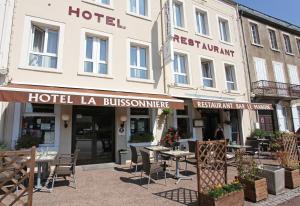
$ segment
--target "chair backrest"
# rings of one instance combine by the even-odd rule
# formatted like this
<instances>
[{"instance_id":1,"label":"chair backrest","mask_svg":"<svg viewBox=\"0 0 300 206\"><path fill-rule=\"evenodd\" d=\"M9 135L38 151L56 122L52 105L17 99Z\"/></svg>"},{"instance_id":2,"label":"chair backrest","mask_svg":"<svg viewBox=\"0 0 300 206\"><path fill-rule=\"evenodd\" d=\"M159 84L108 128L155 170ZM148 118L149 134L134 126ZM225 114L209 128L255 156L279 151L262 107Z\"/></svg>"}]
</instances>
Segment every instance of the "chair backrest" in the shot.
<instances>
[{"instance_id":1,"label":"chair backrest","mask_svg":"<svg viewBox=\"0 0 300 206\"><path fill-rule=\"evenodd\" d=\"M188 146L189 152L194 153L195 153L196 149L196 142L194 141L188 141Z\"/></svg>"},{"instance_id":2,"label":"chair backrest","mask_svg":"<svg viewBox=\"0 0 300 206\"><path fill-rule=\"evenodd\" d=\"M137 160L138 162L138 157L137 148L134 146L130 145L131 153L131 161L134 163L138 163Z\"/></svg>"},{"instance_id":3,"label":"chair backrest","mask_svg":"<svg viewBox=\"0 0 300 206\"><path fill-rule=\"evenodd\" d=\"M255 139L247 139L246 141L246 145L249 146L251 146L251 148L246 148L246 151L251 151L258 150L259 144L259 142Z\"/></svg>"},{"instance_id":4,"label":"chair backrest","mask_svg":"<svg viewBox=\"0 0 300 206\"><path fill-rule=\"evenodd\" d=\"M149 175L151 167L150 160L150 154L147 152L143 150L139 151L141 152L142 159L142 163L143 171L148 175Z\"/></svg>"}]
</instances>

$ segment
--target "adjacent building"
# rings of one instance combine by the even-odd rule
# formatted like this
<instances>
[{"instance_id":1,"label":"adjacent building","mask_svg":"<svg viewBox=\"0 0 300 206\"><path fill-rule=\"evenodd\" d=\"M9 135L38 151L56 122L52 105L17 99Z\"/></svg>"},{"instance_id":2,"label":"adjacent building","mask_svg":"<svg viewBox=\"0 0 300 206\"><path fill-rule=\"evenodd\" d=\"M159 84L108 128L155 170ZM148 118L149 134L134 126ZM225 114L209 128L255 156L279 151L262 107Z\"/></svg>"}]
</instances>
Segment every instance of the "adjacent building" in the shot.
<instances>
[{"instance_id":1,"label":"adjacent building","mask_svg":"<svg viewBox=\"0 0 300 206\"><path fill-rule=\"evenodd\" d=\"M300 55L300 28L289 23L264 14L244 6L239 6L239 10L244 44L246 55L245 61L249 72L249 78L251 85L251 98L253 102L268 103L273 105L276 109L272 111L263 110L259 110L256 115L251 118L256 119L258 123L257 128L267 131L296 131L299 127L300 103L299 105L300 89L299 77Z\"/></svg>"}]
</instances>

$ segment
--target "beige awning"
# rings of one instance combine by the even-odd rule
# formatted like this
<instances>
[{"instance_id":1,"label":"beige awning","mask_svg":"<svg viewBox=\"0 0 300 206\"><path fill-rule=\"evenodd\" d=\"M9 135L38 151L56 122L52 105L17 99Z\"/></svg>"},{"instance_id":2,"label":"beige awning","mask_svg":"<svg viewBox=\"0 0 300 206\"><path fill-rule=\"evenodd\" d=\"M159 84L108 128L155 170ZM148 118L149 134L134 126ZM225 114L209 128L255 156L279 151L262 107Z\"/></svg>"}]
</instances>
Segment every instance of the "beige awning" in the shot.
<instances>
[{"instance_id":1,"label":"beige awning","mask_svg":"<svg viewBox=\"0 0 300 206\"><path fill-rule=\"evenodd\" d=\"M197 99L193 99L193 104L195 108L217 109L238 109L257 110L273 110L273 108L272 104L256 103L251 103L237 102L221 101L207 100Z\"/></svg>"},{"instance_id":2,"label":"beige awning","mask_svg":"<svg viewBox=\"0 0 300 206\"><path fill-rule=\"evenodd\" d=\"M156 108L162 108L184 109L184 101L166 95L156 94L151 94L128 92L109 91L99 90L81 89L61 87L37 86L32 85L16 84L9 84L9 85L0 87L0 101L12 102L31 103L57 104L74 105L99 106L122 107Z\"/></svg>"}]
</instances>

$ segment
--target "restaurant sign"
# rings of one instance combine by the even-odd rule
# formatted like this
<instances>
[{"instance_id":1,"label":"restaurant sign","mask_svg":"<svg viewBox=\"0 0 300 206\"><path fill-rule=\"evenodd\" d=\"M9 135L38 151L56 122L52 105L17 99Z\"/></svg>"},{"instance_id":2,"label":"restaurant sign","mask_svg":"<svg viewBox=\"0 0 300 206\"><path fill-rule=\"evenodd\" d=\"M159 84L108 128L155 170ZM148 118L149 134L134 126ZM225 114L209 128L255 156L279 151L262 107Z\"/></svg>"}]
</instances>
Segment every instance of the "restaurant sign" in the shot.
<instances>
[{"instance_id":1,"label":"restaurant sign","mask_svg":"<svg viewBox=\"0 0 300 206\"><path fill-rule=\"evenodd\" d=\"M127 96L107 95L93 95L95 96L89 94L85 95L72 95L60 93L50 93L30 92L10 91L2 90L0 93L0 101L30 103L56 104L75 105L98 106L123 107L129 107L152 108L168 108L181 109L184 105L179 101L166 98L152 98L147 99L147 97L131 96L125 97Z\"/></svg>"},{"instance_id":2,"label":"restaurant sign","mask_svg":"<svg viewBox=\"0 0 300 206\"><path fill-rule=\"evenodd\" d=\"M195 108L217 109L239 109L244 110L242 109L253 110L273 110L273 108L272 104L254 103L249 103L231 102L216 101L200 100L193 100L193 104Z\"/></svg>"}]
</instances>

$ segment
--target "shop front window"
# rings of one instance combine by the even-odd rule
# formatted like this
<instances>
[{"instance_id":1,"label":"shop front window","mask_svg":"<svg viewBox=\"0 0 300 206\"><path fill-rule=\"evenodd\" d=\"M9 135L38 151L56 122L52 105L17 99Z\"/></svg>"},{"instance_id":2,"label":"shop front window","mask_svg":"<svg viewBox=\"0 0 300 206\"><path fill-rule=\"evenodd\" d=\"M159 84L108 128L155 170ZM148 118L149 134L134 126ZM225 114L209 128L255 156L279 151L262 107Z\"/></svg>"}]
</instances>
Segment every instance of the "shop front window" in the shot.
<instances>
[{"instance_id":1,"label":"shop front window","mask_svg":"<svg viewBox=\"0 0 300 206\"><path fill-rule=\"evenodd\" d=\"M39 138L40 140L40 144L49 145L54 145L55 143L55 120L54 105L40 104L26 104L22 119L22 130L21 132L22 136L29 136L35 138Z\"/></svg>"},{"instance_id":2,"label":"shop front window","mask_svg":"<svg viewBox=\"0 0 300 206\"><path fill-rule=\"evenodd\" d=\"M180 139L189 139L191 134L190 129L190 122L188 110L188 106L186 106L185 105L184 110L176 110L177 125L178 133L180 137Z\"/></svg>"},{"instance_id":3,"label":"shop front window","mask_svg":"<svg viewBox=\"0 0 300 206\"><path fill-rule=\"evenodd\" d=\"M131 136L133 135L137 135L150 134L150 113L149 109L139 108L131 108L130 111L130 128Z\"/></svg>"}]
</instances>

